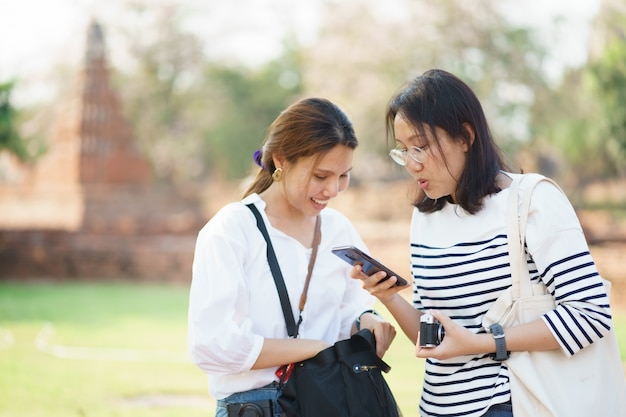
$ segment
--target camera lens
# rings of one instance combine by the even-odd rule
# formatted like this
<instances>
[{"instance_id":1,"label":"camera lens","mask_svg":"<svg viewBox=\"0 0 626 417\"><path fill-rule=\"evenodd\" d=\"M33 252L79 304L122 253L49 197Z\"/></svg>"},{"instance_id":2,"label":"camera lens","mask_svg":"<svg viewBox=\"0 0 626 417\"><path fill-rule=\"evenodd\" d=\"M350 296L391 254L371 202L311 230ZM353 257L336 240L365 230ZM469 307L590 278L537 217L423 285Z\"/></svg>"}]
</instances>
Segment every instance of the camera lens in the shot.
<instances>
[{"instance_id":1,"label":"camera lens","mask_svg":"<svg viewBox=\"0 0 626 417\"><path fill-rule=\"evenodd\" d=\"M439 322L437 322L438 327L437 331L437 335L436 340L437 340L437 344L440 344L443 340L445 336L445 330L441 323Z\"/></svg>"},{"instance_id":2,"label":"camera lens","mask_svg":"<svg viewBox=\"0 0 626 417\"><path fill-rule=\"evenodd\" d=\"M243 405L242 405L238 412L239 417L263 417L264 415L263 409L257 404L253 403L247 403Z\"/></svg>"}]
</instances>

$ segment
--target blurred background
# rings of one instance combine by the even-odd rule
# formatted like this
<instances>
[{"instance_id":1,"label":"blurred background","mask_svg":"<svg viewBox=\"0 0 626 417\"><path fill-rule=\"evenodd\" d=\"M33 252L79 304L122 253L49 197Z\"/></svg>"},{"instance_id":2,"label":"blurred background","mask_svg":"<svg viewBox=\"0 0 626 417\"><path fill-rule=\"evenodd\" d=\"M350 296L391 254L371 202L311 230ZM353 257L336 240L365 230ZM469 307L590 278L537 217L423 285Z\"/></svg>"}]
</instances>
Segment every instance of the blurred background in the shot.
<instances>
[{"instance_id":1,"label":"blurred background","mask_svg":"<svg viewBox=\"0 0 626 417\"><path fill-rule=\"evenodd\" d=\"M199 228L226 202L237 200L253 168L252 157L272 120L288 105L305 96L325 96L340 105L353 120L359 141L350 188L332 204L353 219L374 256L408 277L409 184L406 172L388 161L383 115L387 101L405 82L433 67L453 72L473 87L484 105L496 141L506 152L513 171L539 172L560 182L578 213L601 274L613 282L612 299L619 310L626 305L626 276L621 265L626 249L626 1L510 0L385 0L237 0L233 1L167 0L0 0L0 356L4 338L2 326L19 334L19 321L29 322L23 337L34 339L56 307L32 313L19 308L41 302L36 288L62 288L69 283L94 283L93 296L104 282L175 286L179 300L173 310L184 328L185 292L190 279L194 241ZM68 337L85 329L68 324ZM171 327L182 335L180 349L184 351L184 329ZM14 377L24 371L8 365ZM144 290L122 287L121 293ZM146 305L144 317L156 312Z\"/></svg>"},{"instance_id":2,"label":"blurred background","mask_svg":"<svg viewBox=\"0 0 626 417\"><path fill-rule=\"evenodd\" d=\"M150 0L111 0L104 3L90 0L2 1L0 12L0 78L3 82L3 94L13 106L13 128L23 141L2 139L3 147L21 157L38 158L50 148L50 126L58 114L60 101L68 97L80 71L84 69L88 26L94 18L102 27L111 82L119 97L123 113L132 126L134 142L153 168L157 182L182 184L243 177L250 169L250 156L262 138L266 127L282 108L302 96L323 95L340 103L354 120L362 145L359 154L367 166L386 159L382 113L387 100L405 81L430 68L439 67L455 73L472 85L482 99L498 141L518 164L564 178L572 186L624 174L624 118L619 112L623 92L624 2L616 0L591 0L573 3L563 0L517 2L509 1L436 2L392 0L384 3L362 0L340 1L239 0L234 2ZM398 175L387 170L373 173L376 178ZM368 170L356 170L355 177L365 177Z\"/></svg>"},{"instance_id":3,"label":"blurred background","mask_svg":"<svg viewBox=\"0 0 626 417\"><path fill-rule=\"evenodd\" d=\"M95 275L142 275L142 260L121 247L142 245L139 235L150 236L147 252L154 253L178 246L184 249L166 257L184 280L188 279L188 240L181 237L197 230L224 202L238 198L242 183L252 170L251 156L263 138L267 127L283 108L303 96L324 96L338 103L352 117L361 143L356 158L351 191L366 194L379 184L406 181L406 173L389 162L382 114L389 97L408 80L432 67L444 68L458 75L473 87L484 104L496 140L504 148L514 171L538 171L559 181L578 210L591 243L624 240L623 209L625 203L626 103L626 3L622 0L592 0L573 3L563 0L515 2L487 0L438 2L393 0L384 3L364 0L339 1L239 0L234 2L151 0L111 0L104 3L90 0L2 1L0 7L0 229L7 231L31 231L30 235L3 232L0 275L78 275L93 271L68 257L64 266L34 268L47 254L37 243L47 241L87 251L98 250L98 255L88 255L95 267L106 251L113 253L106 262L119 264ZM389 219L408 206L391 200L389 204L358 212ZM165 268L149 272L168 280L173 273Z\"/></svg>"}]
</instances>

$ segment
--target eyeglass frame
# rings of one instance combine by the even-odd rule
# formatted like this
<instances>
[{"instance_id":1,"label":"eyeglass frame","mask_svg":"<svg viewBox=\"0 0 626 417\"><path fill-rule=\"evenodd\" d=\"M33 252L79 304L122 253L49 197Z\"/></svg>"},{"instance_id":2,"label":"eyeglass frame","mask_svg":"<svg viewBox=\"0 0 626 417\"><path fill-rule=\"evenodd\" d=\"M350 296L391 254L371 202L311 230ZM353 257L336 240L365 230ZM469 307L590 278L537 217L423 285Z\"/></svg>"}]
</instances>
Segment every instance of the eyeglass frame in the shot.
<instances>
[{"instance_id":1,"label":"eyeglass frame","mask_svg":"<svg viewBox=\"0 0 626 417\"><path fill-rule=\"evenodd\" d=\"M392 160L396 163L401 166L407 166L407 158L410 157L415 161L423 165L425 159L428 155L427 151L430 145L431 144L426 145L421 147L415 146L411 146L404 149L397 147L390 150L389 155Z\"/></svg>"}]
</instances>

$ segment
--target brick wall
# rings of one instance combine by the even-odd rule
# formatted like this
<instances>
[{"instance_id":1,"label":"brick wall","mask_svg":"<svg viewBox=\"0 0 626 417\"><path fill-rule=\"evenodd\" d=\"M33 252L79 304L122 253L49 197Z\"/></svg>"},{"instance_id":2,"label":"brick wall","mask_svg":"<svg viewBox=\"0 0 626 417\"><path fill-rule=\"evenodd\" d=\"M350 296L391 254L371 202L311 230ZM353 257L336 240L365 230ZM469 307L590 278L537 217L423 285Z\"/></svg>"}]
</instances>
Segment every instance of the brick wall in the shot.
<instances>
[{"instance_id":1,"label":"brick wall","mask_svg":"<svg viewBox=\"0 0 626 417\"><path fill-rule=\"evenodd\" d=\"M104 279L173 282L188 282L191 277L191 270L195 237L189 234L179 235L104 235L70 232L59 230L1 230L0 235L0 278L14 280L48 279L63 280L95 280Z\"/></svg>"},{"instance_id":2,"label":"brick wall","mask_svg":"<svg viewBox=\"0 0 626 417\"><path fill-rule=\"evenodd\" d=\"M102 186L91 188L82 197L82 220L76 228L45 227L41 225L34 227L15 223L13 218L0 216L0 279L121 279L171 281L176 282L190 280L196 234L208 219L201 212L199 203L192 197L183 195L174 188L149 186ZM55 203L32 200L31 205L40 208L45 207L49 218L61 219L65 209L61 194ZM8 194L0 192L0 212ZM48 195L47 200L53 199Z\"/></svg>"}]
</instances>

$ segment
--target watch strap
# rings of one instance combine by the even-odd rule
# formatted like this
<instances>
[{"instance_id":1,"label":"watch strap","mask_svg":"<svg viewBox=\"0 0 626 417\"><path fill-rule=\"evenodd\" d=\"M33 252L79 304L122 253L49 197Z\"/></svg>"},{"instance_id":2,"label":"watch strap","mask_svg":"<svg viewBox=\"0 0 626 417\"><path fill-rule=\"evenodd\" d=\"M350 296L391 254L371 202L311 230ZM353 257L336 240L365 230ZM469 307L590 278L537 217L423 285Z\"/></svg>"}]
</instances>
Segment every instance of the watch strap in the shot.
<instances>
[{"instance_id":1,"label":"watch strap","mask_svg":"<svg viewBox=\"0 0 626 417\"><path fill-rule=\"evenodd\" d=\"M370 313L375 315L380 316L380 315L377 311L372 309L369 309L364 311L356 318L355 323L356 330L359 331L361 330L361 316L367 313Z\"/></svg>"},{"instance_id":2,"label":"watch strap","mask_svg":"<svg viewBox=\"0 0 626 417\"><path fill-rule=\"evenodd\" d=\"M496 346L496 351L492 358L497 361L503 361L509 358L509 352L507 351L504 331L501 325L497 323L490 325L489 328L494 338Z\"/></svg>"}]
</instances>

